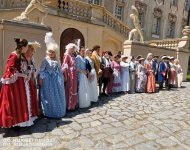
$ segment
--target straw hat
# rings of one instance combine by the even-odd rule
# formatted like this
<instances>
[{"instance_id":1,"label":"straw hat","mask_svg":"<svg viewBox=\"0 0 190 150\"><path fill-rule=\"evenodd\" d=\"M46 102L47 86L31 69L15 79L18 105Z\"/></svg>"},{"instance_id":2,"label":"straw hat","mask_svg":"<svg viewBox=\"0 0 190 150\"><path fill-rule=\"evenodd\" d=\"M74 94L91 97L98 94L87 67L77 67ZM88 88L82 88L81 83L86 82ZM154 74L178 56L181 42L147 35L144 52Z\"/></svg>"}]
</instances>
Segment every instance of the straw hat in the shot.
<instances>
[{"instance_id":1,"label":"straw hat","mask_svg":"<svg viewBox=\"0 0 190 150\"><path fill-rule=\"evenodd\" d=\"M139 58L138 61L146 59L144 58Z\"/></svg>"},{"instance_id":2,"label":"straw hat","mask_svg":"<svg viewBox=\"0 0 190 150\"><path fill-rule=\"evenodd\" d=\"M36 42L28 42L28 45L31 45L35 50L39 47L41 47L39 42L35 41Z\"/></svg>"},{"instance_id":3,"label":"straw hat","mask_svg":"<svg viewBox=\"0 0 190 150\"><path fill-rule=\"evenodd\" d=\"M124 55L121 55L121 59L126 58L127 60L128 56Z\"/></svg>"}]
</instances>

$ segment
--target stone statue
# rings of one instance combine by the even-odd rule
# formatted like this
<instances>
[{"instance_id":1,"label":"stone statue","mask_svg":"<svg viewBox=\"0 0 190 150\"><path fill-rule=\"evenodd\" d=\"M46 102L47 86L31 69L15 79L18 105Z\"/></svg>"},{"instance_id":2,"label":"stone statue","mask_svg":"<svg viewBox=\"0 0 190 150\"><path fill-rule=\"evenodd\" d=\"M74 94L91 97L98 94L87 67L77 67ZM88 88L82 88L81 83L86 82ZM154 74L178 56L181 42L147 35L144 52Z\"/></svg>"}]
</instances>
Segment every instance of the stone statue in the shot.
<instances>
[{"instance_id":1,"label":"stone statue","mask_svg":"<svg viewBox=\"0 0 190 150\"><path fill-rule=\"evenodd\" d=\"M13 20L24 21L24 20L27 21L29 20L28 15L28 14L34 10L36 8L43 13L45 14L43 15L41 24L44 24L44 19L46 14L47 15L45 7L43 3L43 0L41 4L38 0L31 0L31 1L27 7L24 12L21 13L21 15L13 19Z\"/></svg>"},{"instance_id":2,"label":"stone statue","mask_svg":"<svg viewBox=\"0 0 190 150\"><path fill-rule=\"evenodd\" d=\"M131 40L132 36L132 35L136 37L137 37L139 33L140 38L140 42L144 43L144 38L139 24L138 13L138 11L134 5L132 5L131 8L134 12L131 14L130 13L130 18L133 19L134 27L136 27L129 32L129 36L128 40Z\"/></svg>"}]
</instances>

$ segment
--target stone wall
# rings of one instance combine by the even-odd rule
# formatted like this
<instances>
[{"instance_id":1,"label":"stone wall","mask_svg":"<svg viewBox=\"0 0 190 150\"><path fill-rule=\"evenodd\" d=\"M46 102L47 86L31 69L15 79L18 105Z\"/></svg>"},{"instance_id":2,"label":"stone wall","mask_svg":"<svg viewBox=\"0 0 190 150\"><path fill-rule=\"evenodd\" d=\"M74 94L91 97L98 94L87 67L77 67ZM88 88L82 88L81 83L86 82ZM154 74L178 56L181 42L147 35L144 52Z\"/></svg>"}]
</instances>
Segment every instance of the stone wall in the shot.
<instances>
[{"instance_id":1,"label":"stone wall","mask_svg":"<svg viewBox=\"0 0 190 150\"><path fill-rule=\"evenodd\" d=\"M34 56L36 63L36 67L39 69L41 63L46 54L45 51L46 51L46 47L44 41L45 33L51 30L51 28L37 24L30 23L24 22L6 21L8 20L0 20L0 65L0 76L2 76L4 69L6 65L7 59L11 52L13 52L15 48L16 44L14 41L14 38L17 37L23 38L28 40L29 41L34 42L32 41L37 41L41 44L41 48L38 48Z\"/></svg>"}]
</instances>

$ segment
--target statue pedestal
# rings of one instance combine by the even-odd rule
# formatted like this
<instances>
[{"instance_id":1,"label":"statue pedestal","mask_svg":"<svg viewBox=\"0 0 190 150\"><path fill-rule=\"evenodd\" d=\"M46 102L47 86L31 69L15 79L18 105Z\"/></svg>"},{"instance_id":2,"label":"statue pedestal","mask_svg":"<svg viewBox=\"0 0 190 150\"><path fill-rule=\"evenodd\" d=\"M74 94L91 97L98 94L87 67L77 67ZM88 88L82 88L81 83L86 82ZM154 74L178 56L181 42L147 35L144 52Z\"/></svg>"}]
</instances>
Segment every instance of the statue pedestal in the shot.
<instances>
[{"instance_id":1,"label":"statue pedestal","mask_svg":"<svg viewBox=\"0 0 190 150\"><path fill-rule=\"evenodd\" d=\"M51 31L51 28L44 25L22 21L14 21L6 20L2 19L4 20L0 20L0 65L0 77L3 74L7 59L11 52L14 51L16 44L14 41L14 39L15 37L27 39L29 41L37 41L41 44L41 48L38 48L34 56L36 62L36 66L38 70L39 68L42 60L46 55L46 46L44 42L44 39L46 32Z\"/></svg>"},{"instance_id":2,"label":"statue pedestal","mask_svg":"<svg viewBox=\"0 0 190 150\"><path fill-rule=\"evenodd\" d=\"M144 43L137 42L131 41L126 40L124 43L124 55L127 55L130 59L130 55L131 56L137 57L136 56L141 54L143 57L144 58L146 59L148 53L153 53L153 55L161 56L162 55L173 56L174 58L178 58L181 66L182 66L183 71L184 75L183 76L183 80L186 80L187 73L188 63L190 52L189 50L182 48L171 49L167 48L154 46ZM160 60L159 58L158 63Z\"/></svg>"}]
</instances>

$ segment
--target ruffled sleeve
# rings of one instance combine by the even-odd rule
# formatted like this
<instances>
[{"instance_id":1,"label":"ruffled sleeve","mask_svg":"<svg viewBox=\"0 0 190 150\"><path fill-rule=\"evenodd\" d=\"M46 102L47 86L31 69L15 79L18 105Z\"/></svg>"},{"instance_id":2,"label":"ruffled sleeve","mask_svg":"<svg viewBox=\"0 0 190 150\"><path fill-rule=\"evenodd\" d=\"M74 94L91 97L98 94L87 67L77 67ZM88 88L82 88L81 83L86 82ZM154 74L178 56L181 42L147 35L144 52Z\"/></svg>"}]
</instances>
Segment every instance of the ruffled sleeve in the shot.
<instances>
[{"instance_id":1,"label":"ruffled sleeve","mask_svg":"<svg viewBox=\"0 0 190 150\"><path fill-rule=\"evenodd\" d=\"M11 84L15 82L18 78L18 68L17 70L16 65L17 55L13 53L9 56L9 57L7 61L5 72L2 79L1 80L3 84Z\"/></svg>"},{"instance_id":2,"label":"ruffled sleeve","mask_svg":"<svg viewBox=\"0 0 190 150\"><path fill-rule=\"evenodd\" d=\"M69 55L65 55L63 59L62 67L63 71L64 69L68 69L69 59L70 61Z\"/></svg>"},{"instance_id":3,"label":"ruffled sleeve","mask_svg":"<svg viewBox=\"0 0 190 150\"><path fill-rule=\"evenodd\" d=\"M38 74L42 79L45 78L45 73L44 73L47 65L48 63L46 58L44 58L41 64L40 69L38 73Z\"/></svg>"}]
</instances>

